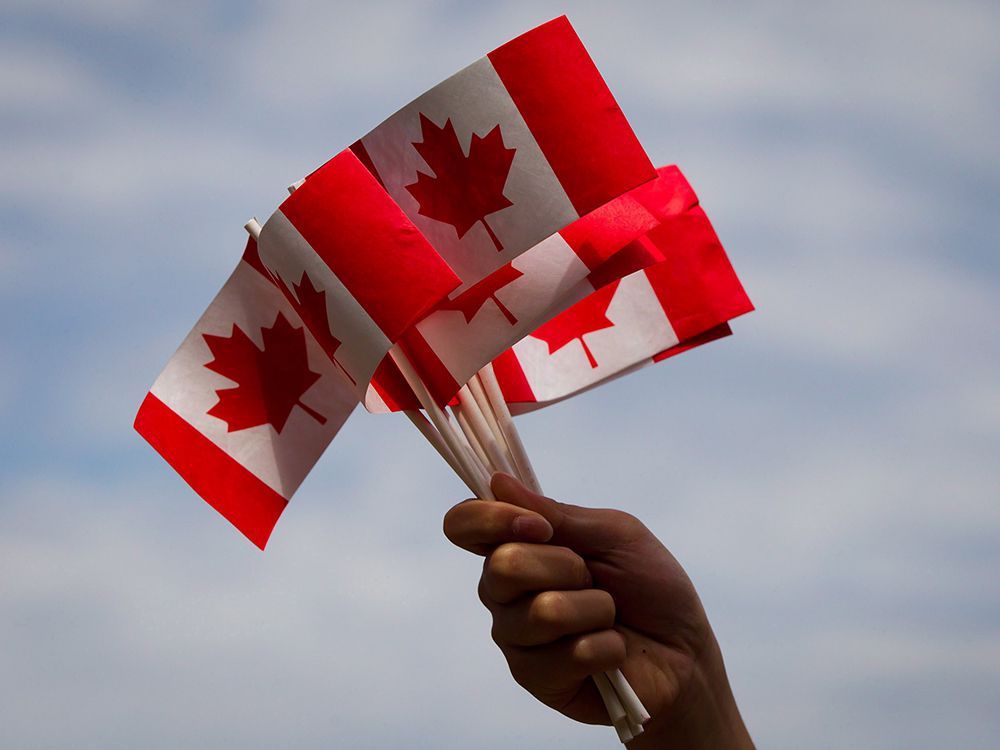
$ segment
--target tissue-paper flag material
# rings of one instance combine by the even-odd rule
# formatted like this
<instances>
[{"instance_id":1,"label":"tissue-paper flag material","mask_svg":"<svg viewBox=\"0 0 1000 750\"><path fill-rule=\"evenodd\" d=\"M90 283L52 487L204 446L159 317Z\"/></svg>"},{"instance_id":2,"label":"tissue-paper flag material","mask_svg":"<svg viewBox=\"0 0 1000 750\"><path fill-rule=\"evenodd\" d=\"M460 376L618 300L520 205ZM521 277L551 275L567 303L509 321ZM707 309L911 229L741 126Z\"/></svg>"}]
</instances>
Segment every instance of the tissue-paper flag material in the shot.
<instances>
[{"instance_id":1,"label":"tissue-paper flag material","mask_svg":"<svg viewBox=\"0 0 1000 750\"><path fill-rule=\"evenodd\" d=\"M515 38L423 94L371 131L352 147L380 180L388 192L462 280L460 293L564 226L655 175L655 170L567 18L560 17Z\"/></svg>"},{"instance_id":2,"label":"tissue-paper flag material","mask_svg":"<svg viewBox=\"0 0 1000 750\"><path fill-rule=\"evenodd\" d=\"M665 218L657 227L628 246L608 263L616 264L616 275L631 268L639 269L598 289L523 338L493 362L505 399L510 403L541 404L557 401L628 372L728 334L727 322L754 309L701 207L694 204L676 216ZM525 411L528 407L511 406L514 411Z\"/></svg>"},{"instance_id":3,"label":"tissue-paper flag material","mask_svg":"<svg viewBox=\"0 0 1000 750\"><path fill-rule=\"evenodd\" d=\"M599 289L649 265L663 261L665 252L647 238L651 233L662 232L661 225L673 223L690 214L697 214L697 226L708 223L698 207L698 198L677 166L659 168L657 177L612 200L549 237L479 283L441 304L404 336L404 341L434 394L444 402L480 368L547 321ZM372 412L418 407L404 382L389 362L379 368L364 405ZM673 234L677 243L691 242L692 232ZM679 281L700 288L704 281L693 277Z\"/></svg>"},{"instance_id":4,"label":"tissue-paper flag material","mask_svg":"<svg viewBox=\"0 0 1000 750\"><path fill-rule=\"evenodd\" d=\"M251 239L240 263L151 387L136 417L135 428L197 493L262 549L287 502L356 406L356 393L259 262L256 245Z\"/></svg>"},{"instance_id":5,"label":"tissue-paper flag material","mask_svg":"<svg viewBox=\"0 0 1000 750\"><path fill-rule=\"evenodd\" d=\"M346 150L320 168L278 208L260 232L259 243L251 241L238 267L151 388L137 415L135 427L197 492L262 549L284 507L364 393L374 369L405 330L461 282L352 152Z\"/></svg>"},{"instance_id":6,"label":"tissue-paper flag material","mask_svg":"<svg viewBox=\"0 0 1000 750\"><path fill-rule=\"evenodd\" d=\"M287 294L289 300L362 399L375 369L403 333L461 282L360 161L350 150L340 153L315 172L283 202L265 224L259 237L260 259Z\"/></svg>"}]
</instances>

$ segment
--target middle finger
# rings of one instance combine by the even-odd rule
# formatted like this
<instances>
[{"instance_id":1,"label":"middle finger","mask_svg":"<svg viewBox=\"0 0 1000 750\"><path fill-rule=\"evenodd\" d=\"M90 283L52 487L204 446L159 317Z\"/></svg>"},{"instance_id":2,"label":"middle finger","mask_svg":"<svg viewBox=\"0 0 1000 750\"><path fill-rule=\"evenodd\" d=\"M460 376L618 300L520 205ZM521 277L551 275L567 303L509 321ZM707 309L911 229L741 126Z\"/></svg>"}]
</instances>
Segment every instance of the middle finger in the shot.
<instances>
[{"instance_id":1,"label":"middle finger","mask_svg":"<svg viewBox=\"0 0 1000 750\"><path fill-rule=\"evenodd\" d=\"M487 557L480 585L480 594L487 606L492 602L503 604L511 602L528 593L547 590L568 590L588 588L592 585L592 578L584 559L568 548L541 544L508 543L499 546Z\"/></svg>"}]
</instances>

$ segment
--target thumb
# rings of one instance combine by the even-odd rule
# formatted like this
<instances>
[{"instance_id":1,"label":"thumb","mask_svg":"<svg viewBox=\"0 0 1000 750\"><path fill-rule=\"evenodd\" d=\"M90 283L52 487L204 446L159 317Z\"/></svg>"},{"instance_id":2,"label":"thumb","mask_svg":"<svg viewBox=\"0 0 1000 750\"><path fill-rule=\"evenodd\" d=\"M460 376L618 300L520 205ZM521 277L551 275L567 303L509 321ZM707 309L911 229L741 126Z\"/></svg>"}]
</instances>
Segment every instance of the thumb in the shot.
<instances>
[{"instance_id":1,"label":"thumb","mask_svg":"<svg viewBox=\"0 0 1000 750\"><path fill-rule=\"evenodd\" d=\"M491 479L491 488L497 500L533 511L543 516L553 528L553 535L549 543L565 546L583 554L597 554L629 543L645 532L645 527L630 514L616 510L587 508L558 502L530 490L516 478L504 473L495 473Z\"/></svg>"}]
</instances>

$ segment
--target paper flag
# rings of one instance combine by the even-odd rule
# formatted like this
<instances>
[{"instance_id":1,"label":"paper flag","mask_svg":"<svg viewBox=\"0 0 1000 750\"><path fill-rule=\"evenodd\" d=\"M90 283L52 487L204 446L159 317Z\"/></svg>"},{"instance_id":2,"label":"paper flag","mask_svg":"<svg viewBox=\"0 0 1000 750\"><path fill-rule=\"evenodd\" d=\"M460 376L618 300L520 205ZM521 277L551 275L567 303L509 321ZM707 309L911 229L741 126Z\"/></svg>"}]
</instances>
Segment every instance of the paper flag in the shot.
<instances>
[{"instance_id":1,"label":"paper flag","mask_svg":"<svg viewBox=\"0 0 1000 750\"><path fill-rule=\"evenodd\" d=\"M512 405L552 403L631 371L728 334L727 322L754 309L703 211L696 205L679 215L666 220L642 238L629 245L614 261L625 271L629 262L641 269L602 287L526 336L494 361L494 368L507 401L516 412L532 408Z\"/></svg>"},{"instance_id":2,"label":"paper flag","mask_svg":"<svg viewBox=\"0 0 1000 750\"><path fill-rule=\"evenodd\" d=\"M456 296L563 227L655 175L655 170L567 18L560 17L513 39L414 100L351 146L388 192L463 281Z\"/></svg>"},{"instance_id":3,"label":"paper flag","mask_svg":"<svg viewBox=\"0 0 1000 750\"><path fill-rule=\"evenodd\" d=\"M134 426L195 491L262 550L276 522L292 495L356 406L356 393L261 265L252 239L236 269L151 387L137 414Z\"/></svg>"},{"instance_id":4,"label":"paper flag","mask_svg":"<svg viewBox=\"0 0 1000 750\"><path fill-rule=\"evenodd\" d=\"M376 368L403 333L461 282L352 152L347 150L330 160L291 194L265 223L259 238L261 260L315 336L362 399Z\"/></svg>"}]
</instances>

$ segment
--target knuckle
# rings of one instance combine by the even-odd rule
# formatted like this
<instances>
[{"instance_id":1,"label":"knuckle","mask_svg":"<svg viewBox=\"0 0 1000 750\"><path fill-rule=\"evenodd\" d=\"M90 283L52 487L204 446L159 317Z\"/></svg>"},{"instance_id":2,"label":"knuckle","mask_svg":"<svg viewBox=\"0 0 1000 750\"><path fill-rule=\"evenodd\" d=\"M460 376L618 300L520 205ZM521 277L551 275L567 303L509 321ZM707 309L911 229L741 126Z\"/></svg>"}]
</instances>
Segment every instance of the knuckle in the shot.
<instances>
[{"instance_id":1,"label":"knuckle","mask_svg":"<svg viewBox=\"0 0 1000 750\"><path fill-rule=\"evenodd\" d=\"M514 543L506 543L497 547L491 555L487 564L488 573L499 580L508 581L515 580L523 572L526 562L526 553L521 545Z\"/></svg>"},{"instance_id":2,"label":"knuckle","mask_svg":"<svg viewBox=\"0 0 1000 750\"><path fill-rule=\"evenodd\" d=\"M501 531L505 530L508 524L506 510L495 503L486 502L480 500L481 507L480 511L482 524L489 532L493 536L498 535Z\"/></svg>"},{"instance_id":3,"label":"knuckle","mask_svg":"<svg viewBox=\"0 0 1000 750\"><path fill-rule=\"evenodd\" d=\"M577 639L573 646L572 653L572 658L577 662L583 664L589 664L593 662L596 652L596 645L593 638L588 636L584 636Z\"/></svg>"},{"instance_id":4,"label":"knuckle","mask_svg":"<svg viewBox=\"0 0 1000 750\"><path fill-rule=\"evenodd\" d=\"M557 591L547 591L537 595L532 602L528 611L528 621L535 628L547 631L557 629L559 625L567 619L568 614L568 603L564 594Z\"/></svg>"},{"instance_id":5,"label":"knuckle","mask_svg":"<svg viewBox=\"0 0 1000 750\"><path fill-rule=\"evenodd\" d=\"M582 636L574 642L572 650L572 660L583 667L594 665L611 665L619 663L625 659L625 649L623 639L613 631L605 631Z\"/></svg>"}]
</instances>

